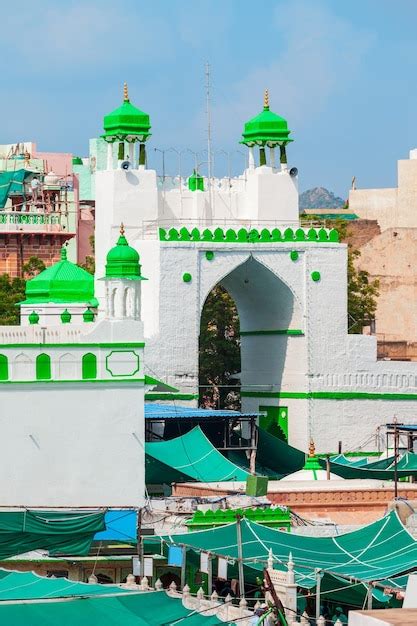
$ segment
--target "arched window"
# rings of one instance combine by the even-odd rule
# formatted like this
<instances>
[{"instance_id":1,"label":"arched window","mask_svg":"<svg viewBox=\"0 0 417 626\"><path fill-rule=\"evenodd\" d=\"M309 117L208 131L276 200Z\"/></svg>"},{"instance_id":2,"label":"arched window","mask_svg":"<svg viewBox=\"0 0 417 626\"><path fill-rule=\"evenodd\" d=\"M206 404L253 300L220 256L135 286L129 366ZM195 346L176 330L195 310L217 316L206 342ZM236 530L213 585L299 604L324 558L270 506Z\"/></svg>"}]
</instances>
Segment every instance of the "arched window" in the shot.
<instances>
[{"instance_id":1,"label":"arched window","mask_svg":"<svg viewBox=\"0 0 417 626\"><path fill-rule=\"evenodd\" d=\"M95 379L97 376L97 361L96 354L88 353L82 356L82 379Z\"/></svg>"},{"instance_id":2,"label":"arched window","mask_svg":"<svg viewBox=\"0 0 417 626\"><path fill-rule=\"evenodd\" d=\"M8 369L8 359L6 355L0 354L0 380L8 380L9 376Z\"/></svg>"},{"instance_id":3,"label":"arched window","mask_svg":"<svg viewBox=\"0 0 417 626\"><path fill-rule=\"evenodd\" d=\"M49 355L43 353L38 355L36 359L36 376L37 380L51 380L51 360Z\"/></svg>"}]
</instances>

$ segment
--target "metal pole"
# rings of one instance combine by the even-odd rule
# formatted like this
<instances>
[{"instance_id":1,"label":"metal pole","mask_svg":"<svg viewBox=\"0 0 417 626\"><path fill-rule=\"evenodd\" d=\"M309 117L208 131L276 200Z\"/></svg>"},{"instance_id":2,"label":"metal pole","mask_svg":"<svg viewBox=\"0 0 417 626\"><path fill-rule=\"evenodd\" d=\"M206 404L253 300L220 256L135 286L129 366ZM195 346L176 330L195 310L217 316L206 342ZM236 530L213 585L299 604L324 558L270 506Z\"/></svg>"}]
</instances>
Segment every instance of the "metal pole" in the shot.
<instances>
[{"instance_id":1,"label":"metal pole","mask_svg":"<svg viewBox=\"0 0 417 626\"><path fill-rule=\"evenodd\" d=\"M180 583L181 585L181 589L183 589L186 583L186 579L185 581L186 575L186 548L187 547L183 546L182 551L181 573L181 579Z\"/></svg>"},{"instance_id":2,"label":"metal pole","mask_svg":"<svg viewBox=\"0 0 417 626\"><path fill-rule=\"evenodd\" d=\"M321 612L320 609L320 604L321 584L322 574L320 569L316 569L315 571L316 575L316 619L317 621L320 617Z\"/></svg>"},{"instance_id":3,"label":"metal pole","mask_svg":"<svg viewBox=\"0 0 417 626\"><path fill-rule=\"evenodd\" d=\"M212 591L213 584L212 567L212 558L211 554L208 554L208 595L210 598Z\"/></svg>"},{"instance_id":4,"label":"metal pole","mask_svg":"<svg viewBox=\"0 0 417 626\"><path fill-rule=\"evenodd\" d=\"M371 583L370 583L368 587L368 591L367 606L368 610L371 610L372 608L372 591L373 587Z\"/></svg>"},{"instance_id":5,"label":"metal pole","mask_svg":"<svg viewBox=\"0 0 417 626\"><path fill-rule=\"evenodd\" d=\"M398 495L398 437L397 422L397 418L398 417L394 416L394 453L395 457L394 462L394 498L397 499Z\"/></svg>"},{"instance_id":6,"label":"metal pole","mask_svg":"<svg viewBox=\"0 0 417 626\"><path fill-rule=\"evenodd\" d=\"M239 587L239 592L240 598L245 598L244 581L243 559L242 546L241 523L241 516L238 514L236 518L237 545L238 551L238 565Z\"/></svg>"},{"instance_id":7,"label":"metal pole","mask_svg":"<svg viewBox=\"0 0 417 626\"><path fill-rule=\"evenodd\" d=\"M137 527L136 531L137 537L137 552L139 561L140 575L141 580L144 576L144 556L143 541L141 529L142 513L141 509L138 509L137 516Z\"/></svg>"},{"instance_id":8,"label":"metal pole","mask_svg":"<svg viewBox=\"0 0 417 626\"><path fill-rule=\"evenodd\" d=\"M330 480L330 459L329 455L326 455L326 479L329 480Z\"/></svg>"}]
</instances>

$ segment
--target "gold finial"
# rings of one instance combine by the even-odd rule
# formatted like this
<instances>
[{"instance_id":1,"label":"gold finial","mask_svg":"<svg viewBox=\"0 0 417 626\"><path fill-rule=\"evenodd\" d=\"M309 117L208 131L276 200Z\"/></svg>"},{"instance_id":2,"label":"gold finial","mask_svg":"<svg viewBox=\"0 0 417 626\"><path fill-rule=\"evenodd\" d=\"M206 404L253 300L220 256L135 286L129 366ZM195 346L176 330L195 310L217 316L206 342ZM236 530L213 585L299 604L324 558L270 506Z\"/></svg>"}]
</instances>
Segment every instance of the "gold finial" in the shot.
<instances>
[{"instance_id":1,"label":"gold finial","mask_svg":"<svg viewBox=\"0 0 417 626\"><path fill-rule=\"evenodd\" d=\"M315 456L315 445L313 439L310 439L309 448L309 456L310 458Z\"/></svg>"},{"instance_id":2,"label":"gold finial","mask_svg":"<svg viewBox=\"0 0 417 626\"><path fill-rule=\"evenodd\" d=\"M129 101L128 88L127 82L124 82L124 86L123 91L124 101Z\"/></svg>"},{"instance_id":3,"label":"gold finial","mask_svg":"<svg viewBox=\"0 0 417 626\"><path fill-rule=\"evenodd\" d=\"M120 226L120 235L123 236L124 236L125 232L123 221Z\"/></svg>"},{"instance_id":4,"label":"gold finial","mask_svg":"<svg viewBox=\"0 0 417 626\"><path fill-rule=\"evenodd\" d=\"M265 89L264 96L264 107L265 109L269 109L269 93L268 89Z\"/></svg>"}]
</instances>

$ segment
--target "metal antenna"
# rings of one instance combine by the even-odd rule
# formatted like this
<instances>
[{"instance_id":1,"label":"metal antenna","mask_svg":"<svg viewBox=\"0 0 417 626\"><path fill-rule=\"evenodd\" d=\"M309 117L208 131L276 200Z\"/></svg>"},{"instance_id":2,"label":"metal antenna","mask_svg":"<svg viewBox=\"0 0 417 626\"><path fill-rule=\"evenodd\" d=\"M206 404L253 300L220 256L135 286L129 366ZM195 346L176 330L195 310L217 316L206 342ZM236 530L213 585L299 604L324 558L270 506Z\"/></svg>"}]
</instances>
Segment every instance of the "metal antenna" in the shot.
<instances>
[{"instance_id":1,"label":"metal antenna","mask_svg":"<svg viewBox=\"0 0 417 626\"><path fill-rule=\"evenodd\" d=\"M210 105L211 101L210 90L211 86L210 65L207 61L205 66L206 90L206 107L207 129L207 142L208 164L208 184L209 206L211 209L211 192L212 160L211 132L211 112Z\"/></svg>"}]
</instances>

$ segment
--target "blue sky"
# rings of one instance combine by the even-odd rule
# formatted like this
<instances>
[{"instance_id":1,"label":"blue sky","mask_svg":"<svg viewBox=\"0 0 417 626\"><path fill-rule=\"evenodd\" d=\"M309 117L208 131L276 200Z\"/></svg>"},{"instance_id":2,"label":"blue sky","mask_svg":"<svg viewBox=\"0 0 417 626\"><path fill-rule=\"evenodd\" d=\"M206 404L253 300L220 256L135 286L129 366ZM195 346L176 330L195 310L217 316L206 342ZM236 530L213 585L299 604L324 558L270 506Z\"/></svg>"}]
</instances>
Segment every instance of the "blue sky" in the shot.
<instances>
[{"instance_id":1,"label":"blue sky","mask_svg":"<svg viewBox=\"0 0 417 626\"><path fill-rule=\"evenodd\" d=\"M232 168L237 172L243 164L239 141L243 123L261 110L264 87L270 90L271 109L287 118L295 140L288 150L289 162L300 170L300 190L323 185L345 198L353 174L359 187L392 186L396 181L396 159L407 157L409 148L417 147L417 4L416 0L262 0L76 0L35 2L21 0L2 4L2 54L1 143L33 139L41 150L58 150L87 155L89 138L100 135L103 115L120 104L123 80L128 81L131 101L151 115L152 133L148 151L152 163L160 170L161 155L153 148L188 148L202 151L206 146L204 63L210 61L212 76L213 149L231 152ZM216 154L216 174L227 174L226 157ZM176 174L174 154L167 155L167 172ZM191 166L192 157L188 154L184 167Z\"/></svg>"}]
</instances>

